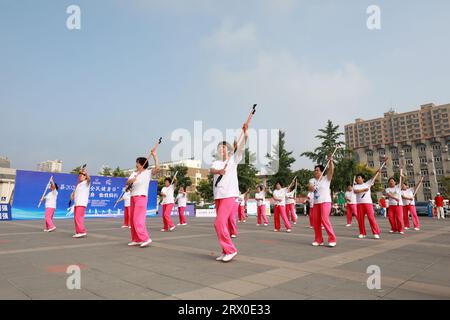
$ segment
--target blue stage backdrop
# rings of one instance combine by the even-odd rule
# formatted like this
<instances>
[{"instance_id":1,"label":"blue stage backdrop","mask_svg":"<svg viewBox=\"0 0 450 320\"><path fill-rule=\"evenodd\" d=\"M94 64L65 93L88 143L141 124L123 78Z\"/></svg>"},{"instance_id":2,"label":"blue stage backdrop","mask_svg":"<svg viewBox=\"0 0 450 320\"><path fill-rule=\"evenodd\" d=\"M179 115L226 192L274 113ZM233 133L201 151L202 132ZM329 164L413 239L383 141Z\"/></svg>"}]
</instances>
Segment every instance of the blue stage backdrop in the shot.
<instances>
[{"instance_id":1,"label":"blue stage backdrop","mask_svg":"<svg viewBox=\"0 0 450 320\"><path fill-rule=\"evenodd\" d=\"M18 170L17 172L13 204L12 207L12 219L22 220L29 219L44 219L45 205L44 201L39 209L37 207L40 199L51 176L59 187L57 203L57 207L55 214L55 219L73 218L73 207L68 208L70 196L74 189L77 181L78 176L70 174L55 174L43 172L27 171ZM88 207L86 211L86 217L90 218L123 217L124 207L124 202L119 203L114 209L115 203L121 194L126 182L126 178L120 178L96 176L91 176L91 190ZM156 216L157 202L157 181L152 181L149 187L149 198L147 210L147 216Z\"/></svg>"}]
</instances>

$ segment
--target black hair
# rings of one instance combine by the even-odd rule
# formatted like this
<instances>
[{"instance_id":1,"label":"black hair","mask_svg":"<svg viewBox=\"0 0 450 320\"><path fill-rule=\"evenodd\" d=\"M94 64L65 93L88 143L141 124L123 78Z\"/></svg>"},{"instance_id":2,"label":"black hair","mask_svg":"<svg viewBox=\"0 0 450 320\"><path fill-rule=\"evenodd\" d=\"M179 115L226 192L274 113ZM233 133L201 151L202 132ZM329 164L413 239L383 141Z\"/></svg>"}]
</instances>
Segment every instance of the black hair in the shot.
<instances>
[{"instance_id":1,"label":"black hair","mask_svg":"<svg viewBox=\"0 0 450 320\"><path fill-rule=\"evenodd\" d=\"M276 180L275 186L278 184L280 184L281 187L283 187L283 183L279 180L277 182Z\"/></svg>"},{"instance_id":2,"label":"black hair","mask_svg":"<svg viewBox=\"0 0 450 320\"><path fill-rule=\"evenodd\" d=\"M217 145L217 149L221 146L225 146L227 147L229 152L230 152L234 149L233 148L227 141L223 141L221 142Z\"/></svg>"},{"instance_id":3,"label":"black hair","mask_svg":"<svg viewBox=\"0 0 450 320\"><path fill-rule=\"evenodd\" d=\"M314 170L317 168L319 168L321 172L324 172L325 168L323 165L318 164L318 166L317 164L314 168Z\"/></svg>"},{"instance_id":4,"label":"black hair","mask_svg":"<svg viewBox=\"0 0 450 320\"><path fill-rule=\"evenodd\" d=\"M256 187L258 190L258 188L262 190L263 190L263 187L261 185L257 185Z\"/></svg>"},{"instance_id":5,"label":"black hair","mask_svg":"<svg viewBox=\"0 0 450 320\"><path fill-rule=\"evenodd\" d=\"M57 184L55 183L54 182L55 189L58 190L59 190L59 188Z\"/></svg>"},{"instance_id":6,"label":"black hair","mask_svg":"<svg viewBox=\"0 0 450 320\"><path fill-rule=\"evenodd\" d=\"M366 180L366 178L364 174L362 173L358 173L357 175L356 173L356 178L360 177L364 180Z\"/></svg>"},{"instance_id":7,"label":"black hair","mask_svg":"<svg viewBox=\"0 0 450 320\"><path fill-rule=\"evenodd\" d=\"M167 178L166 177L164 181L166 182L167 181L171 184L172 183L172 179L168 177Z\"/></svg>"},{"instance_id":8,"label":"black hair","mask_svg":"<svg viewBox=\"0 0 450 320\"><path fill-rule=\"evenodd\" d=\"M149 164L146 158L142 157L140 157L136 159L136 163L138 163L144 167L144 169L147 169L149 166Z\"/></svg>"},{"instance_id":9,"label":"black hair","mask_svg":"<svg viewBox=\"0 0 450 320\"><path fill-rule=\"evenodd\" d=\"M388 180L388 184L392 179L395 183L396 181L394 177L390 177Z\"/></svg>"}]
</instances>

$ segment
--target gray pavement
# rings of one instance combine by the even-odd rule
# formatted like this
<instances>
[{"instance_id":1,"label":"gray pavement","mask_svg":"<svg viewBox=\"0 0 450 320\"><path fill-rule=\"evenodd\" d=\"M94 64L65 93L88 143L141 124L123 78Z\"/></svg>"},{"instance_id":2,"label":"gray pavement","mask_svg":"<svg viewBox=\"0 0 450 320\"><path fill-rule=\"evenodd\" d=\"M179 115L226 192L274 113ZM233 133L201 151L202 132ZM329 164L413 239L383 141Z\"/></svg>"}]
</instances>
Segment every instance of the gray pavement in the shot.
<instances>
[{"instance_id":1,"label":"gray pavement","mask_svg":"<svg viewBox=\"0 0 450 320\"><path fill-rule=\"evenodd\" d=\"M450 299L450 221L439 221L421 217L422 231L409 230L405 236L388 234L388 221L382 217L377 219L383 231L382 240L366 239L357 239L358 231L356 223L350 228L345 227L345 217L335 217L331 219L338 237L338 246L334 248L312 247L313 231L306 227L308 218L300 217L300 224L293 227L293 233L274 233L272 227L256 227L256 218L250 217L246 224L238 224L239 236L235 241L240 252L235 260L227 264L214 261L220 251L214 230L212 218L191 218L188 226L177 228L173 233L161 233L162 222L160 218L147 219L149 231L154 243L148 248L128 247L129 231L120 229L121 221L114 219L90 219L86 221L88 237L84 239L72 239L73 225L72 220L56 220L57 230L50 234L42 232L44 221L13 221L0 223L0 299L259 299ZM81 290L67 290L66 283L69 276L66 271L69 265L79 265L81 272ZM381 289L369 290L367 286L367 268L372 265L379 266L381 271Z\"/></svg>"}]
</instances>

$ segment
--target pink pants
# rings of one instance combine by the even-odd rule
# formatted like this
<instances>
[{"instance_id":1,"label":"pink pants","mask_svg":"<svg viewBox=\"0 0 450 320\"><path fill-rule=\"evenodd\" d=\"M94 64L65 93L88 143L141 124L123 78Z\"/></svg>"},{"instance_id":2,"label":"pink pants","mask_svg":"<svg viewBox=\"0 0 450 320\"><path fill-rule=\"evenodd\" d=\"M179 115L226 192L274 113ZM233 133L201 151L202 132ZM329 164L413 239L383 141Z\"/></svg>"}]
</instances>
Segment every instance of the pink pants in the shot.
<instances>
[{"instance_id":1,"label":"pink pants","mask_svg":"<svg viewBox=\"0 0 450 320\"><path fill-rule=\"evenodd\" d=\"M223 254L232 254L238 251L237 250L231 239L229 228L230 223L229 222L231 217L236 210L237 203L235 198L226 198L224 199L219 199L215 200L216 213L215 228L219 243L222 248Z\"/></svg>"},{"instance_id":2,"label":"pink pants","mask_svg":"<svg viewBox=\"0 0 450 320\"><path fill-rule=\"evenodd\" d=\"M86 230L84 224L84 219L85 215L86 207L82 206L76 206L74 210L74 214L75 228L76 234L79 234L86 233Z\"/></svg>"},{"instance_id":3,"label":"pink pants","mask_svg":"<svg viewBox=\"0 0 450 320\"><path fill-rule=\"evenodd\" d=\"M171 214L174 206L173 202L172 204L164 204L163 207L163 216L164 230L168 231L170 227L171 228L174 227L174 224L171 218Z\"/></svg>"},{"instance_id":4,"label":"pink pants","mask_svg":"<svg viewBox=\"0 0 450 320\"><path fill-rule=\"evenodd\" d=\"M362 235L366 235L365 220L365 219L366 214L369 221L373 235L380 235L381 232L377 223L375 217L373 206L373 204L358 204L357 207L358 214L357 217L359 228L360 234Z\"/></svg>"},{"instance_id":5,"label":"pink pants","mask_svg":"<svg viewBox=\"0 0 450 320\"><path fill-rule=\"evenodd\" d=\"M420 228L420 224L419 219L417 214L415 205L407 205L403 206L403 214L405 227L411 228L410 227L409 217L408 213L410 213L413 221L414 228Z\"/></svg>"},{"instance_id":6,"label":"pink pants","mask_svg":"<svg viewBox=\"0 0 450 320\"><path fill-rule=\"evenodd\" d=\"M184 214L185 210L185 207L178 207L179 217L180 224L186 224L186 219Z\"/></svg>"},{"instance_id":7,"label":"pink pants","mask_svg":"<svg viewBox=\"0 0 450 320\"><path fill-rule=\"evenodd\" d=\"M357 204L348 204L348 202L346 206L347 212L347 224L352 224L353 216L355 216L358 221L358 213Z\"/></svg>"},{"instance_id":8,"label":"pink pants","mask_svg":"<svg viewBox=\"0 0 450 320\"><path fill-rule=\"evenodd\" d=\"M236 202L233 206L232 212L228 220L228 226L229 234L237 236L238 235L237 224L237 219L239 207L239 203Z\"/></svg>"},{"instance_id":9,"label":"pink pants","mask_svg":"<svg viewBox=\"0 0 450 320\"><path fill-rule=\"evenodd\" d=\"M146 218L147 204L148 200L146 196L132 196L131 199L130 213L131 237L133 242L147 242L150 238L147 231L146 222Z\"/></svg>"},{"instance_id":10,"label":"pink pants","mask_svg":"<svg viewBox=\"0 0 450 320\"><path fill-rule=\"evenodd\" d=\"M266 209L265 205L262 205L257 207L257 220L258 225L261 225L262 223L263 220L265 224L268 224L268 220L266 214Z\"/></svg>"},{"instance_id":11,"label":"pink pants","mask_svg":"<svg viewBox=\"0 0 450 320\"><path fill-rule=\"evenodd\" d=\"M286 204L286 209L288 218L293 222L297 222L297 216L295 210L295 204Z\"/></svg>"},{"instance_id":12,"label":"pink pants","mask_svg":"<svg viewBox=\"0 0 450 320\"><path fill-rule=\"evenodd\" d=\"M45 217L46 229L48 230L54 228L55 226L53 223L53 218L55 210L55 208L46 208L45 213Z\"/></svg>"},{"instance_id":13,"label":"pink pants","mask_svg":"<svg viewBox=\"0 0 450 320\"><path fill-rule=\"evenodd\" d=\"M124 214L124 221L123 225L126 226L130 226L130 207L125 207Z\"/></svg>"},{"instance_id":14,"label":"pink pants","mask_svg":"<svg viewBox=\"0 0 450 320\"><path fill-rule=\"evenodd\" d=\"M388 209L388 218L391 225L391 230L394 232L404 232L403 225L403 211L402 206L398 206L391 205Z\"/></svg>"},{"instance_id":15,"label":"pink pants","mask_svg":"<svg viewBox=\"0 0 450 320\"><path fill-rule=\"evenodd\" d=\"M336 242L336 237L333 229L329 219L331 211L331 203L322 203L320 204L314 204L314 209L313 222L315 234L315 242L322 244L324 241L322 233L322 225L323 225L328 235L328 243Z\"/></svg>"},{"instance_id":16,"label":"pink pants","mask_svg":"<svg viewBox=\"0 0 450 320\"><path fill-rule=\"evenodd\" d=\"M243 206L239 205L238 215L240 223L241 222L243 221L246 220L245 211L245 206Z\"/></svg>"},{"instance_id":17,"label":"pink pants","mask_svg":"<svg viewBox=\"0 0 450 320\"><path fill-rule=\"evenodd\" d=\"M274 208L274 220L275 230L279 230L281 229L280 220L280 214L286 229L291 229L291 225L287 216L286 209L284 205L275 205Z\"/></svg>"}]
</instances>

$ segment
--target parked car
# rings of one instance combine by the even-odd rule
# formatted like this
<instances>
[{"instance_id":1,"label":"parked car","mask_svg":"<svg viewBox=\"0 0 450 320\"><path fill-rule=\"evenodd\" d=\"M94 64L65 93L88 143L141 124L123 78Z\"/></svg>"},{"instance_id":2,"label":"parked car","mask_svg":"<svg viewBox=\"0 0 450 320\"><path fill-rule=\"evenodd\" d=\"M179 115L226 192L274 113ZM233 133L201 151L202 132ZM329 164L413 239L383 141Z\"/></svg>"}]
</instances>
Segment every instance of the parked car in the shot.
<instances>
[{"instance_id":1,"label":"parked car","mask_svg":"<svg viewBox=\"0 0 450 320\"><path fill-rule=\"evenodd\" d=\"M428 207L429 203L427 202L416 202L416 210L418 215L421 216L428 216Z\"/></svg>"}]
</instances>

